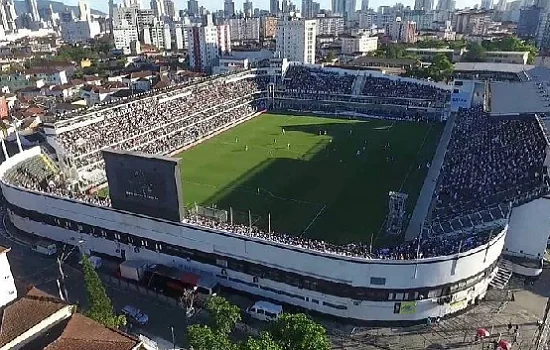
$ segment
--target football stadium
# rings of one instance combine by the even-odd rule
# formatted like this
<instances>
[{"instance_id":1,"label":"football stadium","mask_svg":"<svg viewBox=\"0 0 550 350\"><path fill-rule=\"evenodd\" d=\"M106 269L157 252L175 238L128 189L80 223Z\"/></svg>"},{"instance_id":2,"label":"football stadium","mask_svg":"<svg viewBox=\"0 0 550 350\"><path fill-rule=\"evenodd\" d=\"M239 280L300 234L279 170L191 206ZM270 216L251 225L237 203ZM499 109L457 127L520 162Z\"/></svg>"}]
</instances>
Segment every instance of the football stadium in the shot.
<instances>
[{"instance_id":1,"label":"football stadium","mask_svg":"<svg viewBox=\"0 0 550 350\"><path fill-rule=\"evenodd\" d=\"M337 317L376 322L422 322L427 318L449 315L481 302L488 288L503 288L513 272L539 275L550 224L542 213L548 209L548 137L545 113L491 113L505 89L493 89L489 83L461 80L448 85L391 76L378 72L293 64L276 57L254 69L196 80L43 120L42 130L48 144L23 150L0 164L0 184L11 223L22 231L76 247L88 254L124 261L141 261L181 271L185 276L169 283L194 289L205 281L265 299ZM519 83L545 87L524 71L516 74Z\"/></svg>"}]
</instances>

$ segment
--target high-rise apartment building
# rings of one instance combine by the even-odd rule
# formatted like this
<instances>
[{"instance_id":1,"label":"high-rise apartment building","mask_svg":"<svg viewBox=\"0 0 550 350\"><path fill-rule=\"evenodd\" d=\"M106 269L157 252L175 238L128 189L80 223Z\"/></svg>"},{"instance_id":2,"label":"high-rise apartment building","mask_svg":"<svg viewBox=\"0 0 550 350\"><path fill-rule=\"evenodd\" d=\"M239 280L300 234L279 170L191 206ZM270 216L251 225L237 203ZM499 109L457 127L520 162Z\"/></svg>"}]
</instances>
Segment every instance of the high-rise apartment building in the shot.
<instances>
[{"instance_id":1,"label":"high-rise apartment building","mask_svg":"<svg viewBox=\"0 0 550 350\"><path fill-rule=\"evenodd\" d=\"M361 12L368 12L369 8L369 0L362 0L361 7Z\"/></svg>"},{"instance_id":2,"label":"high-rise apartment building","mask_svg":"<svg viewBox=\"0 0 550 350\"><path fill-rule=\"evenodd\" d=\"M79 20L82 21L87 21L91 20L91 15L90 8L87 2L81 0L81 1L78 2L79 16Z\"/></svg>"},{"instance_id":3,"label":"high-rise apartment building","mask_svg":"<svg viewBox=\"0 0 550 350\"><path fill-rule=\"evenodd\" d=\"M197 16L199 13L199 4L197 0L189 0L187 3L187 12L189 16Z\"/></svg>"},{"instance_id":4,"label":"high-rise apartment building","mask_svg":"<svg viewBox=\"0 0 550 350\"><path fill-rule=\"evenodd\" d=\"M224 17L226 18L230 18L234 16L235 14L235 5L234 1L230 0L225 0L224 3Z\"/></svg>"},{"instance_id":5,"label":"high-rise apartment building","mask_svg":"<svg viewBox=\"0 0 550 350\"><path fill-rule=\"evenodd\" d=\"M231 50L230 34L228 25L214 25L211 15L208 15L205 23L201 26L194 26L186 28L188 40L188 47L189 63L192 68L198 71L210 72L212 68L217 62L221 56L229 54Z\"/></svg>"},{"instance_id":6,"label":"high-rise apartment building","mask_svg":"<svg viewBox=\"0 0 550 350\"><path fill-rule=\"evenodd\" d=\"M163 0L165 13L165 16L172 20L176 17L176 13L174 1L172 0Z\"/></svg>"},{"instance_id":7,"label":"high-rise apartment building","mask_svg":"<svg viewBox=\"0 0 550 350\"><path fill-rule=\"evenodd\" d=\"M252 17L253 15L253 3L249 0L247 0L243 2L243 12L246 17Z\"/></svg>"},{"instance_id":8,"label":"high-rise apartment building","mask_svg":"<svg viewBox=\"0 0 550 350\"><path fill-rule=\"evenodd\" d=\"M480 8L482 9L486 9L488 10L493 8L493 0L481 0L481 3Z\"/></svg>"},{"instance_id":9,"label":"high-rise apartment building","mask_svg":"<svg viewBox=\"0 0 550 350\"><path fill-rule=\"evenodd\" d=\"M13 0L0 0L0 11L1 21L0 23L3 27L5 31L16 31L16 19L17 17Z\"/></svg>"},{"instance_id":10,"label":"high-rise apartment building","mask_svg":"<svg viewBox=\"0 0 550 350\"><path fill-rule=\"evenodd\" d=\"M386 33L393 41L407 43L414 43L418 41L418 33L417 26L416 22L396 20L396 21L389 23L386 27Z\"/></svg>"},{"instance_id":11,"label":"high-rise apartment building","mask_svg":"<svg viewBox=\"0 0 550 350\"><path fill-rule=\"evenodd\" d=\"M40 21L40 18L38 10L37 1L35 0L26 0L26 5L28 13L29 14L31 19L36 22Z\"/></svg>"},{"instance_id":12,"label":"high-rise apartment building","mask_svg":"<svg viewBox=\"0 0 550 350\"><path fill-rule=\"evenodd\" d=\"M230 36L232 41L259 41L260 37L260 18L257 17L253 18L237 18L229 19L228 22L230 30Z\"/></svg>"},{"instance_id":13,"label":"high-rise apartment building","mask_svg":"<svg viewBox=\"0 0 550 350\"><path fill-rule=\"evenodd\" d=\"M276 38L276 51L281 54L281 58L286 58L290 61L294 61L311 64L315 64L315 49L317 30L317 20L307 20L299 18L293 18L287 17L279 20L278 24Z\"/></svg>"},{"instance_id":14,"label":"high-rise apartment building","mask_svg":"<svg viewBox=\"0 0 550 350\"><path fill-rule=\"evenodd\" d=\"M429 11L433 10L434 0L415 0L414 10L424 10Z\"/></svg>"},{"instance_id":15,"label":"high-rise apartment building","mask_svg":"<svg viewBox=\"0 0 550 350\"><path fill-rule=\"evenodd\" d=\"M166 10L164 6L164 0L151 0L150 6L153 11L157 19L164 19L166 16Z\"/></svg>"},{"instance_id":16,"label":"high-rise apartment building","mask_svg":"<svg viewBox=\"0 0 550 350\"><path fill-rule=\"evenodd\" d=\"M314 0L302 0L302 9L301 13L302 17L308 19L315 18L320 11L320 4L317 2L312 1Z\"/></svg>"},{"instance_id":17,"label":"high-rise apartment building","mask_svg":"<svg viewBox=\"0 0 550 350\"><path fill-rule=\"evenodd\" d=\"M262 16L260 22L260 35L262 39L274 39L277 31L278 18L274 16Z\"/></svg>"},{"instance_id":18,"label":"high-rise apartment building","mask_svg":"<svg viewBox=\"0 0 550 350\"><path fill-rule=\"evenodd\" d=\"M277 15L279 12L280 11L279 0L270 0L270 14L275 15Z\"/></svg>"},{"instance_id":19,"label":"high-rise apartment building","mask_svg":"<svg viewBox=\"0 0 550 350\"><path fill-rule=\"evenodd\" d=\"M454 0L439 0L436 7L436 10L441 11L454 11L456 7L456 1Z\"/></svg>"},{"instance_id":20,"label":"high-rise apartment building","mask_svg":"<svg viewBox=\"0 0 550 350\"><path fill-rule=\"evenodd\" d=\"M520 9L520 13L519 20L517 27L517 36L522 39L530 40L536 38L541 20L544 15L544 10L540 7L532 6Z\"/></svg>"},{"instance_id":21,"label":"high-rise apartment building","mask_svg":"<svg viewBox=\"0 0 550 350\"><path fill-rule=\"evenodd\" d=\"M343 17L339 16L320 16L316 19L317 21L317 35L331 35L336 36L341 34L344 32L344 28L345 22Z\"/></svg>"}]
</instances>

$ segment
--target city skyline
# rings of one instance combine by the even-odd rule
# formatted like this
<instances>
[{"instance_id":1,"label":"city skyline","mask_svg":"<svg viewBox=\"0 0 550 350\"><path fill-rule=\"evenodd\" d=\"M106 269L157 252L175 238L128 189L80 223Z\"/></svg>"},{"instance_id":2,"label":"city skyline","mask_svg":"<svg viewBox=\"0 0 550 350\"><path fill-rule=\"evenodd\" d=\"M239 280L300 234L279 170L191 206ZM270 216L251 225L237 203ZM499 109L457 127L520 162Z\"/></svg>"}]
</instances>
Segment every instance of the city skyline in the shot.
<instances>
[{"instance_id":1,"label":"city skyline","mask_svg":"<svg viewBox=\"0 0 550 350\"><path fill-rule=\"evenodd\" d=\"M402 3L406 6L414 7L414 0L393 1L381 0L372 0L368 2L371 8L376 9L380 6L385 5L391 6L398 2ZM217 0L199 0L199 5L205 7L209 10L223 10L223 1ZM108 2L104 0L87 0L91 8L107 13L108 13ZM476 5L480 5L480 1L474 0L461 0L456 3L457 8L472 7ZM269 10L269 0L252 0L253 6L252 7ZM187 0L177 0L175 1L176 10L182 10L187 8ZM322 9L331 9L331 0L318 0L315 2L319 2ZM235 4L235 9L238 11L242 11L245 0L234 0ZM64 0L63 2L68 5L78 5L78 0ZM148 8L150 5L148 0L142 0L142 6ZM292 1L301 9L301 0ZM357 10L360 9L361 1L357 1ZM437 0L434 0L434 8L437 4Z\"/></svg>"}]
</instances>

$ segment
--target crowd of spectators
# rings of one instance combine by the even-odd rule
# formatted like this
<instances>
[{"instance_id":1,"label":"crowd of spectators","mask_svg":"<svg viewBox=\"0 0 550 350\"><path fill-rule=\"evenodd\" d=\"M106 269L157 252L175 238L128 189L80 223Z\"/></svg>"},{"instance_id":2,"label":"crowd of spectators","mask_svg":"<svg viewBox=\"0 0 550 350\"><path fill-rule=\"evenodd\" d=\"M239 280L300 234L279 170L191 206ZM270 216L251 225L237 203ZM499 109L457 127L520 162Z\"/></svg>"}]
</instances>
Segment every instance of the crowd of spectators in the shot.
<instances>
[{"instance_id":1,"label":"crowd of spectators","mask_svg":"<svg viewBox=\"0 0 550 350\"><path fill-rule=\"evenodd\" d=\"M284 78L284 87L285 91L293 92L318 93L352 94L352 86L356 76L355 75L347 74L340 75L339 73L332 72L318 68L314 68L297 65L288 68Z\"/></svg>"},{"instance_id":2,"label":"crowd of spectators","mask_svg":"<svg viewBox=\"0 0 550 350\"><path fill-rule=\"evenodd\" d=\"M213 115L219 115L222 111L236 107L234 103L245 103L251 101L245 101L252 93L257 91L257 84L252 78L229 83L223 82L214 82L191 89L190 94L183 95L181 90L175 90L171 93L163 94L163 101L153 95L137 100L129 104L121 104L102 111L102 119L90 125L61 133L56 137L57 141L67 153L72 155L77 169L101 161L101 148L111 148L134 149L151 141L157 136L180 132L183 128L207 118L213 123L213 127L220 123ZM202 130L197 130L195 134L200 134ZM203 123L202 129L203 133L205 128ZM171 149L177 149L176 145Z\"/></svg>"},{"instance_id":3,"label":"crowd of spectators","mask_svg":"<svg viewBox=\"0 0 550 350\"><path fill-rule=\"evenodd\" d=\"M471 235L466 234L429 238L431 237L421 238L389 248L382 248L374 249L365 243L353 243L342 245L338 245L323 241L281 233L266 232L258 227L231 223L195 215L189 215L184 219L184 223L191 224L253 238L329 254L370 259L381 259L404 260L419 258L429 258L450 255L469 250L486 243L501 231L502 227ZM111 206L109 198L101 198L70 190L62 181L59 176L50 169L39 155L22 162L18 167L10 169L4 178L10 183L31 190L43 192L101 206Z\"/></svg>"},{"instance_id":4,"label":"crowd of spectators","mask_svg":"<svg viewBox=\"0 0 550 350\"><path fill-rule=\"evenodd\" d=\"M446 103L450 98L450 91L446 90L430 85L417 82L406 81L400 79L394 80L386 78L368 76L364 80L365 82L362 91L362 95L371 96L391 98L420 99L430 101L433 103Z\"/></svg>"},{"instance_id":5,"label":"crowd of spectators","mask_svg":"<svg viewBox=\"0 0 550 350\"><path fill-rule=\"evenodd\" d=\"M435 199L433 217L455 216L459 214L503 203L515 202L519 198L528 198L531 192L540 197L548 192L548 181L547 170L544 164L547 146L542 131L534 117L525 117L514 120L503 120L497 117L492 117L482 111L481 107L461 111L457 117L441 173Z\"/></svg>"}]
</instances>

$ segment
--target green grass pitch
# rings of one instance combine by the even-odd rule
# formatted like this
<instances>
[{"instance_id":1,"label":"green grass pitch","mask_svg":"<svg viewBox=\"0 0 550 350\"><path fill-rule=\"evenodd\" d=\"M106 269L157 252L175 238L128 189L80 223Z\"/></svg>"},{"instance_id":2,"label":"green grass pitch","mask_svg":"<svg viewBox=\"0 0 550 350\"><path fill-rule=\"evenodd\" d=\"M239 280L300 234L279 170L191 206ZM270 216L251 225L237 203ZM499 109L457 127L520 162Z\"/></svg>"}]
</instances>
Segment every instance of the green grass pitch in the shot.
<instances>
[{"instance_id":1,"label":"green grass pitch","mask_svg":"<svg viewBox=\"0 0 550 350\"><path fill-rule=\"evenodd\" d=\"M388 192L392 190L408 193L407 212L411 214L427 171L426 164L432 159L443 128L442 124L433 124L376 120L362 121L319 117L264 114L238 126L177 155L182 158L183 193L186 207L198 204L228 210L232 208L234 221L247 224L249 209L255 225L267 229L269 212L273 231L320 239L340 244L359 241L369 242L372 234L377 244L392 242L378 234L387 214Z\"/></svg>"}]
</instances>

